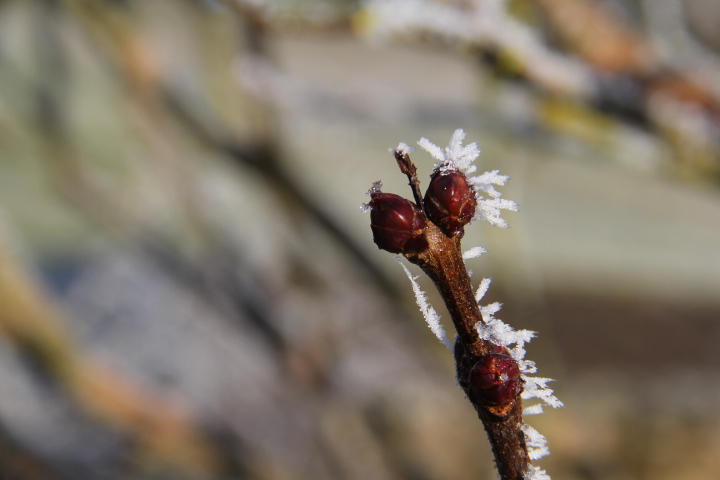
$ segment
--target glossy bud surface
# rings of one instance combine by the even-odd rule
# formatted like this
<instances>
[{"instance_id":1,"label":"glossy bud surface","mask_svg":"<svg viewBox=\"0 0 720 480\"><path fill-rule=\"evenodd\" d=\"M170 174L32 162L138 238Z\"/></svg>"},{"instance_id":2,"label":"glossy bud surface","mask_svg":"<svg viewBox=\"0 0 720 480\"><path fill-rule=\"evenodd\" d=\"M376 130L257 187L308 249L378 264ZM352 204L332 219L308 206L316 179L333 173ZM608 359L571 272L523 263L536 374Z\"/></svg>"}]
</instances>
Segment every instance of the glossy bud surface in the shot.
<instances>
[{"instance_id":1,"label":"glossy bud surface","mask_svg":"<svg viewBox=\"0 0 720 480\"><path fill-rule=\"evenodd\" d=\"M468 381L474 392L488 405L502 405L516 398L522 391L521 373L518 364L512 357L499 353L491 353L482 357L471 370Z\"/></svg>"},{"instance_id":2,"label":"glossy bud surface","mask_svg":"<svg viewBox=\"0 0 720 480\"><path fill-rule=\"evenodd\" d=\"M473 218L477 203L475 191L469 184L465 176L460 171L452 171L446 173L436 172L432 177L424 199L425 209L429 219L434 223L447 235L451 237L463 233L464 227Z\"/></svg>"},{"instance_id":3,"label":"glossy bud surface","mask_svg":"<svg viewBox=\"0 0 720 480\"><path fill-rule=\"evenodd\" d=\"M423 251L428 248L428 243L425 237L424 232L426 221L423 213L415 204L404 198L397 195L373 191L369 205L371 209L371 226L374 241L379 248L394 253L414 253Z\"/></svg>"}]
</instances>

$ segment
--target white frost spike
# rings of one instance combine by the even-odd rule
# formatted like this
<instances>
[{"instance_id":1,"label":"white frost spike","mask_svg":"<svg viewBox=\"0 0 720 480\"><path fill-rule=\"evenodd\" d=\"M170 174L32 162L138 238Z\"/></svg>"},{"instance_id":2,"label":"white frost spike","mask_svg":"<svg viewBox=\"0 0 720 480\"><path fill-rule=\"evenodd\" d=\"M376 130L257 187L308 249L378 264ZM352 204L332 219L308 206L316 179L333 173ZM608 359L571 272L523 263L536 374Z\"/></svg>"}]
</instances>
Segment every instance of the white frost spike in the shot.
<instances>
[{"instance_id":1,"label":"white frost spike","mask_svg":"<svg viewBox=\"0 0 720 480\"><path fill-rule=\"evenodd\" d=\"M490 199L482 199L478 200L475 216L472 218L488 221L491 225L502 228L509 228L508 224L504 219L500 218L501 213L501 209L517 211L517 207L516 203L508 200L496 198Z\"/></svg>"},{"instance_id":2,"label":"white frost spike","mask_svg":"<svg viewBox=\"0 0 720 480\"><path fill-rule=\"evenodd\" d=\"M498 302L493 303L488 305L480 308L484 321L485 319L489 320L492 319L494 314L502 308L502 304Z\"/></svg>"},{"instance_id":3,"label":"white frost spike","mask_svg":"<svg viewBox=\"0 0 720 480\"><path fill-rule=\"evenodd\" d=\"M550 452L547 443L547 439L535 429L529 425L523 423L522 430L525 436L526 444L528 448L528 454L531 460L537 460L550 454Z\"/></svg>"},{"instance_id":4,"label":"white frost spike","mask_svg":"<svg viewBox=\"0 0 720 480\"><path fill-rule=\"evenodd\" d=\"M525 383L522 395L522 399L539 398L542 400L548 405L554 408L560 408L564 406L563 402L553 395L554 391L547 387L547 383L554 380L548 378L523 376Z\"/></svg>"},{"instance_id":5,"label":"white frost spike","mask_svg":"<svg viewBox=\"0 0 720 480\"><path fill-rule=\"evenodd\" d=\"M543 407L542 404L537 404L527 407L526 406L523 410L523 416L537 415L540 414L544 413Z\"/></svg>"},{"instance_id":6,"label":"white frost spike","mask_svg":"<svg viewBox=\"0 0 720 480\"><path fill-rule=\"evenodd\" d=\"M530 372L534 366L534 363L523 363L525 353L524 344L530 341L535 336L535 332L527 330L516 330L493 316L503 306L497 302L480 308L481 313L484 323L480 322L476 323L476 328L481 338L494 344L507 347L513 344L517 345L508 351L514 359L520 363L521 368L526 367Z\"/></svg>"},{"instance_id":7,"label":"white frost spike","mask_svg":"<svg viewBox=\"0 0 720 480\"><path fill-rule=\"evenodd\" d=\"M469 259L476 258L487 252L488 251L483 248L478 246L478 247L471 248L471 249L463 253L463 260L467 260Z\"/></svg>"},{"instance_id":8,"label":"white frost spike","mask_svg":"<svg viewBox=\"0 0 720 480\"><path fill-rule=\"evenodd\" d=\"M411 282L414 293L415 293L416 301L430 329L436 336L449 350L453 351L453 345L449 340L444 329L444 328L440 322L440 317L431 305L428 303L426 295L421 289L415 278L402 262L399 256L397 259Z\"/></svg>"},{"instance_id":9,"label":"white frost spike","mask_svg":"<svg viewBox=\"0 0 720 480\"><path fill-rule=\"evenodd\" d=\"M527 476L527 480L552 480L550 476L544 470L539 467L531 466Z\"/></svg>"},{"instance_id":10,"label":"white frost spike","mask_svg":"<svg viewBox=\"0 0 720 480\"><path fill-rule=\"evenodd\" d=\"M520 368L521 372L526 374L531 373L536 373L537 369L536 365L534 361L526 360L520 360L518 361Z\"/></svg>"},{"instance_id":11,"label":"white frost spike","mask_svg":"<svg viewBox=\"0 0 720 480\"><path fill-rule=\"evenodd\" d=\"M448 147L444 150L424 137L418 142L419 146L427 151L438 161L435 166L439 171L459 170L467 174L473 173L477 168L471 165L474 160L479 156L480 152L476 141L466 146L462 146L462 142L465 137L465 132L461 129L457 129L452 136Z\"/></svg>"},{"instance_id":12,"label":"white frost spike","mask_svg":"<svg viewBox=\"0 0 720 480\"><path fill-rule=\"evenodd\" d=\"M423 137L417 142L419 146L427 151L435 159L440 163L445 163L446 159L445 154L441 148L431 142L427 138Z\"/></svg>"},{"instance_id":13,"label":"white frost spike","mask_svg":"<svg viewBox=\"0 0 720 480\"><path fill-rule=\"evenodd\" d=\"M400 142L397 148L390 148L389 151L394 154L396 152L403 154L409 154L415 151L415 147L409 145L403 142Z\"/></svg>"},{"instance_id":14,"label":"white frost spike","mask_svg":"<svg viewBox=\"0 0 720 480\"><path fill-rule=\"evenodd\" d=\"M475 299L478 304L482 299L486 293L489 287L491 282L491 278L484 278L481 282L479 286L475 295Z\"/></svg>"}]
</instances>

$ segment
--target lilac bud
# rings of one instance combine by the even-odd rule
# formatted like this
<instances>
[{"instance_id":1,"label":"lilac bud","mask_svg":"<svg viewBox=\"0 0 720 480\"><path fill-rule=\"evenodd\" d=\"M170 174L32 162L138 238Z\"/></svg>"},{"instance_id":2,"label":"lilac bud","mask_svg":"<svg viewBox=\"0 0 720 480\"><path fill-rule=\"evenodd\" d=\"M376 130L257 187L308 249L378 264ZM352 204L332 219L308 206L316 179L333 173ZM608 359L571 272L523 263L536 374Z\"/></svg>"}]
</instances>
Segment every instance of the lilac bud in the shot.
<instances>
[{"instance_id":1,"label":"lilac bud","mask_svg":"<svg viewBox=\"0 0 720 480\"><path fill-rule=\"evenodd\" d=\"M426 222L424 214L415 204L404 198L397 195L379 192L370 192L371 200L369 204L371 208L371 226L374 241L379 248L394 253L400 253L404 254L421 252L428 248L428 243L424 233Z\"/></svg>"},{"instance_id":2,"label":"lilac bud","mask_svg":"<svg viewBox=\"0 0 720 480\"><path fill-rule=\"evenodd\" d=\"M468 382L473 391L488 405L501 405L506 404L517 397L522 391L521 373L517 362L510 356L500 353L492 353L482 356L472 369L469 375Z\"/></svg>"},{"instance_id":3,"label":"lilac bud","mask_svg":"<svg viewBox=\"0 0 720 480\"><path fill-rule=\"evenodd\" d=\"M425 210L430 220L434 223L449 237L464 233L464 227L474 217L477 201L474 189L470 186L465 175L458 171L452 171L444 173L438 171L432 177L424 199Z\"/></svg>"}]
</instances>

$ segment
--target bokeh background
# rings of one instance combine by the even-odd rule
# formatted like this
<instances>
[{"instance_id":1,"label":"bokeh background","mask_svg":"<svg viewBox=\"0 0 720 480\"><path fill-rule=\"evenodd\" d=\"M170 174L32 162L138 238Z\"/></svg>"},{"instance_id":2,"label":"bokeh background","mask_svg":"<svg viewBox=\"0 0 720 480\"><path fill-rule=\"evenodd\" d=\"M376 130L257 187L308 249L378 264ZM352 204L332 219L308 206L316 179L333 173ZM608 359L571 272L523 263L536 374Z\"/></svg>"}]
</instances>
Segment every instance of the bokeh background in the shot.
<instances>
[{"instance_id":1,"label":"bokeh background","mask_svg":"<svg viewBox=\"0 0 720 480\"><path fill-rule=\"evenodd\" d=\"M383 179L385 191L411 195L387 148L426 137L443 146L458 127L481 146L480 171L498 169L512 178L502 193L521 207L505 214L510 230L474 223L467 232L464 247L483 245L489 252L468 263L476 278L493 277L488 300L505 303L499 317L516 327L539 331L527 354L552 379L566 407L527 420L549 439L552 455L536 463L557 479L651 480L720 479L720 4L712 0L401 0L366 2L343 0L5 0L0 2L0 479L53 479L452 480L496 478L483 428L455 382L451 357L424 325L406 278L392 256L372 244L368 215L359 208L372 181ZM434 161L421 150L412 156L426 181ZM448 316L427 278L420 279L444 321Z\"/></svg>"}]
</instances>

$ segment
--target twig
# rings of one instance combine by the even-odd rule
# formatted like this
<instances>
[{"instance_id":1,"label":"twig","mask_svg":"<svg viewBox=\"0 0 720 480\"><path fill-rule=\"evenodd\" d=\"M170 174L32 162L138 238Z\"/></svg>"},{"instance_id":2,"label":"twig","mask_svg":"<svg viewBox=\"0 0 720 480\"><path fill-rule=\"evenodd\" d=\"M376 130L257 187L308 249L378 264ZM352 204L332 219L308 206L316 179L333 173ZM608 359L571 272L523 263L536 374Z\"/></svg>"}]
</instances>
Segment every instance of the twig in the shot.
<instances>
[{"instance_id":1,"label":"twig","mask_svg":"<svg viewBox=\"0 0 720 480\"><path fill-rule=\"evenodd\" d=\"M439 291L448 310L458 335L455 347L456 366L458 382L477 412L489 437L500 477L504 480L524 479L528 469L529 459L522 431L522 401L519 396L501 406L487 405L474 393L467 380L471 370L481 357L495 351L495 346L490 342L480 338L475 326L478 322L483 323L481 315L462 256L461 245L461 236L448 237L429 220L425 230L429 246L425 251L418 253L411 253L404 255L410 262L416 264L430 277ZM396 153L396 157L403 173L410 170L416 179L416 168L407 154L402 154L403 162L409 167L405 171ZM411 179L414 195L419 189L419 182L414 185Z\"/></svg>"},{"instance_id":2,"label":"twig","mask_svg":"<svg viewBox=\"0 0 720 480\"><path fill-rule=\"evenodd\" d=\"M458 383L477 412L489 437L501 480L532 480L549 479L544 471L530 464L530 458L538 458L548 451L537 447L545 438L523 423L521 393L527 388L525 398L539 397L555 408L563 405L545 386L548 380L524 376L535 371L534 363L524 359L524 345L535 333L523 330L516 331L493 316L499 306L489 305L481 309L478 304L490 281L484 279L478 292L474 294L461 249L464 227L474 218L482 218L502 228L508 224L499 217L500 209L516 210L515 202L503 199L490 183L502 186L508 178L492 171L470 179L465 176L476 169L471 164L480 152L476 144L462 145L464 131L456 130L447 149L442 149L424 138L417 143L438 161L426 193L422 198L416 167L410 159L408 145L401 143L393 152L402 173L408 176L416 203L394 194L381 192L379 181L370 190L371 229L376 246L392 253L401 254L409 261L419 266L432 280L439 291L449 312L457 333L454 350ZM437 316L407 268L419 305L432 330L445 345L451 347ZM482 253L483 248L476 248L471 254Z\"/></svg>"},{"instance_id":3,"label":"twig","mask_svg":"<svg viewBox=\"0 0 720 480\"><path fill-rule=\"evenodd\" d=\"M420 182L417 176L417 168L410 159L407 153L399 150L395 150L394 155L401 172L407 176L414 196L415 202L420 208L422 210L424 210L424 204L421 191L420 190Z\"/></svg>"}]
</instances>

